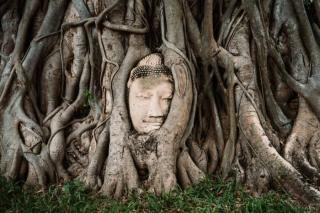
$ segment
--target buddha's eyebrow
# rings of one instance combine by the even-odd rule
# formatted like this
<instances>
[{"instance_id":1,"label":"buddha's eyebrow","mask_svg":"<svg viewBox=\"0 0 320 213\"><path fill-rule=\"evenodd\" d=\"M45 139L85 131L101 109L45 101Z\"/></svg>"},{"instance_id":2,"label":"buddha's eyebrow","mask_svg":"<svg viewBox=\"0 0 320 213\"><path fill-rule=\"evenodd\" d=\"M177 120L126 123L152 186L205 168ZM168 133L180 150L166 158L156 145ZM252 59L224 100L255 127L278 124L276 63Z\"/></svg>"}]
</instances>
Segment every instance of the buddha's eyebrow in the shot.
<instances>
[{"instance_id":1,"label":"buddha's eyebrow","mask_svg":"<svg viewBox=\"0 0 320 213\"><path fill-rule=\"evenodd\" d=\"M139 92L135 95L138 96L151 96L152 94L151 93L147 91L142 91L144 92Z\"/></svg>"},{"instance_id":2,"label":"buddha's eyebrow","mask_svg":"<svg viewBox=\"0 0 320 213\"><path fill-rule=\"evenodd\" d=\"M171 92L169 93L165 93L161 96L164 97L169 98L173 97L173 93Z\"/></svg>"}]
</instances>

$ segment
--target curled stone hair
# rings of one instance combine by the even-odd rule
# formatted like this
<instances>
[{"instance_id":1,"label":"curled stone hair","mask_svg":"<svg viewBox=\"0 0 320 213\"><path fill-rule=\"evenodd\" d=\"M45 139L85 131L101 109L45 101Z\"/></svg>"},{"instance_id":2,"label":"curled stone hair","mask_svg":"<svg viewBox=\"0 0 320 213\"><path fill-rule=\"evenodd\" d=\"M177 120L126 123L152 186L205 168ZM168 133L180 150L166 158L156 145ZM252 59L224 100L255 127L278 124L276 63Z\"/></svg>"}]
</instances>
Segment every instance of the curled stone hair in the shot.
<instances>
[{"instance_id":1,"label":"curled stone hair","mask_svg":"<svg viewBox=\"0 0 320 213\"><path fill-rule=\"evenodd\" d=\"M152 77L157 78L163 76L167 77L170 82L173 82L173 78L171 70L166 66L163 63L161 55L157 53L154 53L147 56L140 60L136 67L132 69L130 75L128 83L128 87L130 87L131 83L136 79L141 78Z\"/></svg>"}]
</instances>

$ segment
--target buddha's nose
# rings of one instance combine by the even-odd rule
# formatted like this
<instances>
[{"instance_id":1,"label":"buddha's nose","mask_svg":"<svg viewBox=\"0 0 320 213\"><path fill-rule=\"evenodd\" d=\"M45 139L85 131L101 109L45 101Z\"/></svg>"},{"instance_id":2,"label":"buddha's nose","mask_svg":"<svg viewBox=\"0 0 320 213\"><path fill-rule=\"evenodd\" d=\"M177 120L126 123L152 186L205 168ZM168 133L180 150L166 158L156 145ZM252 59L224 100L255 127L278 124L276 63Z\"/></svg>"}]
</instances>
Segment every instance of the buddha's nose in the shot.
<instances>
[{"instance_id":1,"label":"buddha's nose","mask_svg":"<svg viewBox=\"0 0 320 213\"><path fill-rule=\"evenodd\" d=\"M152 97L150 101L148 115L150 117L162 117L163 115L163 113L161 107L159 98L155 97Z\"/></svg>"}]
</instances>

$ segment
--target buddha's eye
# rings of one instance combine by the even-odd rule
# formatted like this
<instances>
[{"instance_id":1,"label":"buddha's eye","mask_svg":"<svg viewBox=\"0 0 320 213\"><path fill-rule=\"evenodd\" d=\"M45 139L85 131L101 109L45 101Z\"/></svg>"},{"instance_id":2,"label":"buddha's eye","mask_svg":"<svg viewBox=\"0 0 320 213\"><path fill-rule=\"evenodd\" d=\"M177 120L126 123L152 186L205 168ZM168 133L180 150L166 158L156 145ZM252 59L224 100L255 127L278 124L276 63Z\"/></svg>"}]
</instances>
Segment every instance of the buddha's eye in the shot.
<instances>
[{"instance_id":1,"label":"buddha's eye","mask_svg":"<svg viewBox=\"0 0 320 213\"><path fill-rule=\"evenodd\" d=\"M151 98L151 95L137 95L136 97L140 99L147 100Z\"/></svg>"},{"instance_id":2,"label":"buddha's eye","mask_svg":"<svg viewBox=\"0 0 320 213\"><path fill-rule=\"evenodd\" d=\"M162 100L168 102L170 102L172 99L171 95L170 97L162 97Z\"/></svg>"}]
</instances>

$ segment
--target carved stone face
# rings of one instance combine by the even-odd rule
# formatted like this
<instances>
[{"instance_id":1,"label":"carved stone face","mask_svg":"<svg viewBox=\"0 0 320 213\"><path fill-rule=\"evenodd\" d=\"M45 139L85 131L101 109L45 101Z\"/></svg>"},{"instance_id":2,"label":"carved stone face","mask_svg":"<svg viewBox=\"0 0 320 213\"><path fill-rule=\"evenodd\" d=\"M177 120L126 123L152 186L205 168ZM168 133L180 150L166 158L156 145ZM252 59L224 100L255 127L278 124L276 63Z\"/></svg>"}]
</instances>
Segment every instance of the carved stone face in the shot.
<instances>
[{"instance_id":1,"label":"carved stone face","mask_svg":"<svg viewBox=\"0 0 320 213\"><path fill-rule=\"evenodd\" d=\"M155 77L150 77L138 78L133 81L130 86L129 93L129 109L132 122L134 128L138 133L143 134L159 129L164 122L169 111L172 98L173 97L174 87L167 77L162 75Z\"/></svg>"}]
</instances>

